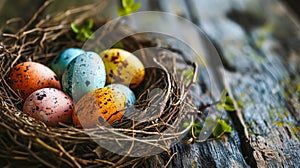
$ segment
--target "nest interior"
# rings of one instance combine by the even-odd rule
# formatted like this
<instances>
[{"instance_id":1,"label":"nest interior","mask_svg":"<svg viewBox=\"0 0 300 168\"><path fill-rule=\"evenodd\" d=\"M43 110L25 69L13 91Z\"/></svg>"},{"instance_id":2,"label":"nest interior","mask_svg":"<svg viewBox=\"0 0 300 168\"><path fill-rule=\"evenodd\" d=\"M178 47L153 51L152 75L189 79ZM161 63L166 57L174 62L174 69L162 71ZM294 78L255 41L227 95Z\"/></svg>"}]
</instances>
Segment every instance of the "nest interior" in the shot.
<instances>
[{"instance_id":1,"label":"nest interior","mask_svg":"<svg viewBox=\"0 0 300 168\"><path fill-rule=\"evenodd\" d=\"M102 3L94 4L71 9L60 15L40 17L51 1L46 1L34 15L30 21L14 32L10 31L10 27L14 25L17 20L9 20L5 26L1 29L0 46L1 78L0 95L0 131L1 135L0 144L0 156L3 160L0 165L17 165L58 167L83 167L112 166L117 167L136 166L141 164L147 159L154 156L144 156L145 149L157 150L169 157L171 156L168 147L188 131L189 127L181 128L182 122L192 120L188 113L193 112L198 112L194 106L189 95L189 89L194 82L197 68L196 64L186 61L182 53L169 49L170 46L159 43L148 37L152 34L137 34L121 39L125 49L131 52L137 51L137 55L145 65L149 64L149 68L146 68L146 77L140 86L134 90L137 97L137 102L134 107L136 111L132 115L114 123L109 127L100 126L92 129L79 129L72 126L62 124L58 127L48 127L43 123L32 118L22 112L23 100L11 88L7 77L12 67L20 62L29 61L39 62L47 65L51 59L64 49L71 47L83 47L83 42L76 40L76 36L70 27L71 23L82 24L86 19L91 18L106 5ZM127 33L132 30L127 26L120 23L107 28L107 31L116 31L120 33ZM185 79L184 71L194 70L194 76L189 80ZM94 30L100 27L107 22L95 19ZM102 143L114 148L112 151L102 147ZM159 106L163 108L152 108L154 103L155 107ZM180 62L184 63L184 67L180 66ZM136 157L139 155L144 157Z\"/></svg>"}]
</instances>

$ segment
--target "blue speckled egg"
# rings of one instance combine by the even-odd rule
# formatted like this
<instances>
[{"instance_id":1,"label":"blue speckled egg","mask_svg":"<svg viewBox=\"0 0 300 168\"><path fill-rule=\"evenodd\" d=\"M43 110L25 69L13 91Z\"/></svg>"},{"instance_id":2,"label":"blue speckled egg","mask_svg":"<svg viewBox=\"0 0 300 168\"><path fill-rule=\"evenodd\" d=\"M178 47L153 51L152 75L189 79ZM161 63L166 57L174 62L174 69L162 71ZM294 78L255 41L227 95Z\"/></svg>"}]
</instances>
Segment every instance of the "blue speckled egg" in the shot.
<instances>
[{"instance_id":1,"label":"blue speckled egg","mask_svg":"<svg viewBox=\"0 0 300 168\"><path fill-rule=\"evenodd\" d=\"M85 51L79 48L69 48L63 51L58 55L54 58L50 65L51 69L56 73L58 77L61 77L64 72L66 69L68 65L73 59L79 55L84 53Z\"/></svg>"},{"instance_id":2,"label":"blue speckled egg","mask_svg":"<svg viewBox=\"0 0 300 168\"><path fill-rule=\"evenodd\" d=\"M71 61L66 70L63 74L62 79L62 86L64 91L72 97L75 103L84 95L87 93L96 89L104 87L106 79L106 75L104 63L98 54L94 52L89 51L82 54L81 54Z\"/></svg>"},{"instance_id":3,"label":"blue speckled egg","mask_svg":"<svg viewBox=\"0 0 300 168\"><path fill-rule=\"evenodd\" d=\"M133 107L132 107L136 101L136 99L135 95L132 90L128 87L124 85L120 84L109 84L111 85L107 85L106 87L114 89L117 89L123 93L124 93L124 94L126 98L125 107L128 108L125 113L125 116L130 114L133 110L134 111Z\"/></svg>"}]
</instances>

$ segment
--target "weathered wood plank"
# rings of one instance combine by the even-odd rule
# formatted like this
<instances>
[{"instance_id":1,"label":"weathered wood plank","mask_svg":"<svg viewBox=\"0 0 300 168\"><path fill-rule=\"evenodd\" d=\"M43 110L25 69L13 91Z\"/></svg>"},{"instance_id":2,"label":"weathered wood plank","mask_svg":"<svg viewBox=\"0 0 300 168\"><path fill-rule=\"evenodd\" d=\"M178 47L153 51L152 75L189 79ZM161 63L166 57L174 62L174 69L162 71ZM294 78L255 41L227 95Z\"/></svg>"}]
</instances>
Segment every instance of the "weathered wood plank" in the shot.
<instances>
[{"instance_id":1,"label":"weathered wood plank","mask_svg":"<svg viewBox=\"0 0 300 168\"><path fill-rule=\"evenodd\" d=\"M249 147L248 150L244 149L243 153L250 165L256 167L297 167L300 165L299 117L299 90L297 90L297 84L299 81L299 70L292 62L299 61L299 44L291 43L299 40L299 27L292 21L290 17L284 14L285 10L280 3L272 1L240 1L236 0L226 1L198 1L194 0L193 3L198 9L197 15L205 32L219 45L224 57L235 70L235 72L229 72L225 73L226 84L236 102L241 105L240 110L242 118L238 116L239 112L231 114L232 118L239 121L234 121L237 127L242 127L245 121L247 131L243 132L243 128L239 128L241 143ZM289 93L287 97L286 88L289 88Z\"/></svg>"},{"instance_id":2,"label":"weathered wood plank","mask_svg":"<svg viewBox=\"0 0 300 168\"><path fill-rule=\"evenodd\" d=\"M192 166L205 168L210 167L248 167L244 160L239 148L240 144L237 133L235 132L227 139L209 140L204 142L192 144L193 145L188 145L181 143L177 144L172 148L173 152L177 152L178 153L174 158L171 163L170 167L192 167Z\"/></svg>"},{"instance_id":3,"label":"weathered wood plank","mask_svg":"<svg viewBox=\"0 0 300 168\"><path fill-rule=\"evenodd\" d=\"M183 142L176 144L172 147L171 151L176 154L170 163L169 167L226 167L248 167L241 153L240 144L238 134L235 130L228 138L224 139L219 139L209 140L204 142L188 145ZM167 1L166 0L154 1L151 0L151 5L149 10L156 10L173 13L177 14L177 15L191 20L195 20L195 18L191 18L190 12L189 11L190 9L184 1L177 0ZM168 25L176 27L176 24L180 24L173 21L168 23ZM191 38L200 38L200 36L192 34ZM178 30L178 33L183 33L184 30ZM229 118L226 114L222 118ZM151 163L147 162L146 165L153 164ZM203 93L199 93L199 95L204 95ZM206 83L207 87L210 84ZM205 99L204 96L201 98ZM197 45L201 45L200 43ZM165 163L164 161L161 162Z\"/></svg>"}]
</instances>

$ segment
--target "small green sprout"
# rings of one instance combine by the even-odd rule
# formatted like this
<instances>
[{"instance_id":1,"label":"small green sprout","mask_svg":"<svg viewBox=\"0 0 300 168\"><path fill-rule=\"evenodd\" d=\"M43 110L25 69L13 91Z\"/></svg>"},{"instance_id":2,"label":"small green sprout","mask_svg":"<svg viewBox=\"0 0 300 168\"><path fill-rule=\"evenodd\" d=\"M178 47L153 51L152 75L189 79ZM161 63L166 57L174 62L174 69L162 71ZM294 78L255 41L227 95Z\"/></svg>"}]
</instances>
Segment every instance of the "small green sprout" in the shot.
<instances>
[{"instance_id":1,"label":"small green sprout","mask_svg":"<svg viewBox=\"0 0 300 168\"><path fill-rule=\"evenodd\" d=\"M232 132L232 128L231 127L228 123L229 123L229 120L224 120L219 118L215 119L211 118L207 118L205 122L204 123L204 127L208 128L210 128L206 130L212 130L212 133L213 137L218 138L227 133L230 134Z\"/></svg>"},{"instance_id":2,"label":"small green sprout","mask_svg":"<svg viewBox=\"0 0 300 168\"><path fill-rule=\"evenodd\" d=\"M115 43L112 48L117 48L124 49L125 48L124 44L120 41L116 43Z\"/></svg>"},{"instance_id":3,"label":"small green sprout","mask_svg":"<svg viewBox=\"0 0 300 168\"><path fill-rule=\"evenodd\" d=\"M79 26L79 25L75 23L71 23L71 28L73 31L73 32L77 34L76 37L76 39L81 41L84 42L89 39L93 38L93 31L91 30L93 26L93 21L92 19L88 19L82 26Z\"/></svg>"},{"instance_id":4,"label":"small green sprout","mask_svg":"<svg viewBox=\"0 0 300 168\"><path fill-rule=\"evenodd\" d=\"M185 71L183 75L184 77L185 82L188 82L193 80L195 74L195 70L193 69L189 69ZM194 82L198 82L199 80L198 76L196 76L196 81Z\"/></svg>"},{"instance_id":5,"label":"small green sprout","mask_svg":"<svg viewBox=\"0 0 300 168\"><path fill-rule=\"evenodd\" d=\"M117 12L119 16L123 16L128 15L134 12L138 11L141 5L140 2L136 2L135 4L134 0L122 0L122 7L124 8L119 8Z\"/></svg>"},{"instance_id":6,"label":"small green sprout","mask_svg":"<svg viewBox=\"0 0 300 168\"><path fill-rule=\"evenodd\" d=\"M202 126L201 126L199 121L197 122L193 122L191 125L191 129L189 133L191 135L196 134L201 132L202 128ZM184 128L186 128L191 124L188 122L184 122L183 125Z\"/></svg>"},{"instance_id":7,"label":"small green sprout","mask_svg":"<svg viewBox=\"0 0 300 168\"><path fill-rule=\"evenodd\" d=\"M210 129L212 129L212 135L214 138L218 138L225 134L229 134L232 132L232 128L231 127L228 123L230 122L226 120L209 118L205 121L204 126L201 126L201 124L198 120L198 122L193 122L191 126L191 130L190 130L188 135L193 137L196 140L199 135L204 127L213 127L213 126L215 127ZM185 128L189 126L191 124L187 122L184 122L183 125Z\"/></svg>"},{"instance_id":8,"label":"small green sprout","mask_svg":"<svg viewBox=\"0 0 300 168\"><path fill-rule=\"evenodd\" d=\"M223 110L221 109L223 108L227 111L236 111L236 109L234 105L233 100L228 94L226 90L224 90L221 95L220 101L221 102L216 105L216 106L219 111Z\"/></svg>"},{"instance_id":9,"label":"small green sprout","mask_svg":"<svg viewBox=\"0 0 300 168\"><path fill-rule=\"evenodd\" d=\"M212 130L212 136L216 138L218 138L225 134L229 134L233 131L229 123L229 120L224 120L219 118L215 119L211 118L207 118L204 123L196 122L191 123L191 130L190 130L188 135L192 137L195 141L200 132L201 134L202 129ZM219 111L221 111L224 109L227 111L236 111L236 108L235 108L233 99L229 96L226 90L225 90L221 92L221 97L219 102L216 102L216 106ZM183 122L183 127L187 128L190 124L189 122ZM189 73L186 73L187 77L191 77L192 73L191 71L186 71Z\"/></svg>"},{"instance_id":10,"label":"small green sprout","mask_svg":"<svg viewBox=\"0 0 300 168\"><path fill-rule=\"evenodd\" d=\"M221 120L221 119L217 121L217 126L213 129L213 133L212 133L214 137L218 138L227 133L228 134L230 134L232 131L232 129L230 125L225 120Z\"/></svg>"}]
</instances>

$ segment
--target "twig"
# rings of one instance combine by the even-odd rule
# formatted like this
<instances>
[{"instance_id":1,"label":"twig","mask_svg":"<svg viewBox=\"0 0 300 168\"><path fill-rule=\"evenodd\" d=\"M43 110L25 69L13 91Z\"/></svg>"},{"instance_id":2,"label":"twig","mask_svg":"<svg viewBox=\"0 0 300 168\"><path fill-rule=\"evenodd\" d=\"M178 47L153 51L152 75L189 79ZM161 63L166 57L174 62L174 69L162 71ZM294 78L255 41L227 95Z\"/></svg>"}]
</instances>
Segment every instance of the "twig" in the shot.
<instances>
[{"instance_id":1,"label":"twig","mask_svg":"<svg viewBox=\"0 0 300 168\"><path fill-rule=\"evenodd\" d=\"M35 138L36 142L48 150L55 153L60 154L58 155L62 156L62 152L50 146L43 141L39 138Z\"/></svg>"},{"instance_id":2,"label":"twig","mask_svg":"<svg viewBox=\"0 0 300 168\"><path fill-rule=\"evenodd\" d=\"M63 146L56 141L55 142L55 143L62 152L71 160L72 160L76 167L81 168L81 166L76 160L76 159L67 152L66 151Z\"/></svg>"},{"instance_id":3,"label":"twig","mask_svg":"<svg viewBox=\"0 0 300 168\"><path fill-rule=\"evenodd\" d=\"M37 18L47 7L49 5L54 1L52 0L49 0L45 1L43 5L36 11L32 17L24 27L20 29L18 34L21 34L22 35L25 31Z\"/></svg>"},{"instance_id":4,"label":"twig","mask_svg":"<svg viewBox=\"0 0 300 168\"><path fill-rule=\"evenodd\" d=\"M171 84L171 79L169 74L166 68L160 63L155 59L157 58L153 58L154 62L156 62L165 72L167 79L167 83L169 84L167 88L166 95L164 101L162 101L162 104L166 104L167 101L170 96L171 92L171 87L170 82ZM161 107L159 115L162 115L163 111L163 110Z\"/></svg>"},{"instance_id":5,"label":"twig","mask_svg":"<svg viewBox=\"0 0 300 168\"><path fill-rule=\"evenodd\" d=\"M133 149L135 143L133 142L135 142L134 139L134 134L132 134L133 136L133 140L130 142L132 142L130 147L126 154L117 162L115 166L117 167L117 166L121 165L124 160L128 157Z\"/></svg>"},{"instance_id":6,"label":"twig","mask_svg":"<svg viewBox=\"0 0 300 168\"><path fill-rule=\"evenodd\" d=\"M25 149L34 157L38 160L45 165L49 167L55 168L55 166L47 162L41 158L37 155L31 150L24 145L20 143L13 137L9 131L7 131L7 133L11 139L12 140L13 140L15 144L16 144L24 149Z\"/></svg>"},{"instance_id":7,"label":"twig","mask_svg":"<svg viewBox=\"0 0 300 168\"><path fill-rule=\"evenodd\" d=\"M173 153L172 155L164 167L165 168L167 168L174 156L177 155L177 152Z\"/></svg>"}]
</instances>

